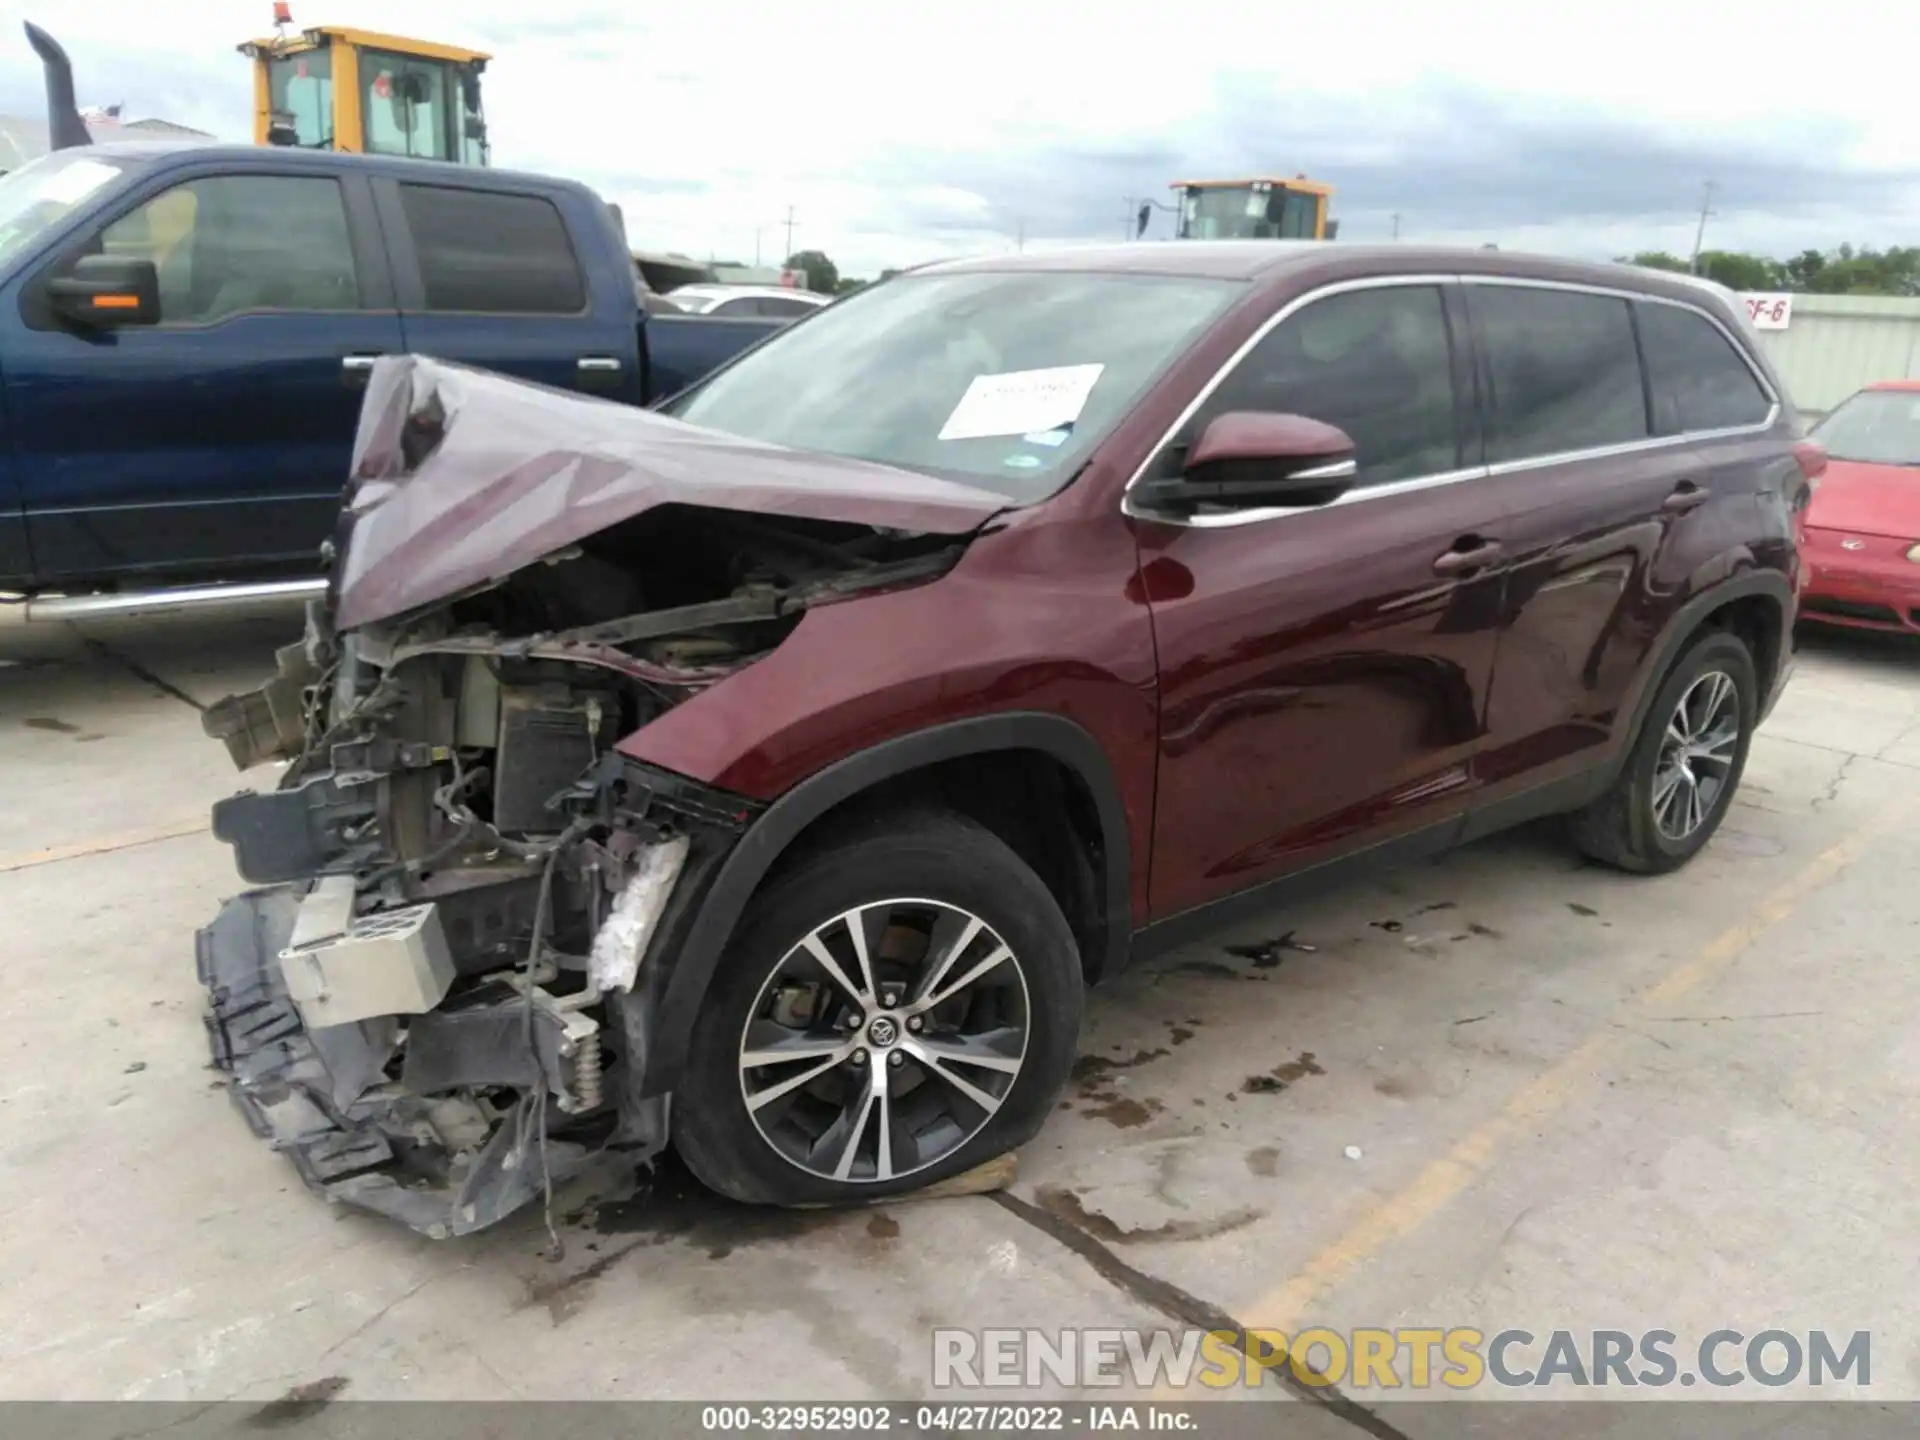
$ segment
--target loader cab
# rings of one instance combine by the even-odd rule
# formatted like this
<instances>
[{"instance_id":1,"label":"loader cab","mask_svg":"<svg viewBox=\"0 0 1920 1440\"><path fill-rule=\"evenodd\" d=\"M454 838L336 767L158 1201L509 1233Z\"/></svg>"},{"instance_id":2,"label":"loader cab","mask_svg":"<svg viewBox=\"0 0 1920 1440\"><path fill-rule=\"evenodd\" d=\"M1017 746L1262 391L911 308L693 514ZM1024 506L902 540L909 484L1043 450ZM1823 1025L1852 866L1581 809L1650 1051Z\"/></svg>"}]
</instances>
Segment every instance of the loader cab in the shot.
<instances>
[{"instance_id":1,"label":"loader cab","mask_svg":"<svg viewBox=\"0 0 1920 1440\"><path fill-rule=\"evenodd\" d=\"M1179 198L1177 237L1181 239L1333 239L1338 225L1328 215L1333 187L1298 175L1290 180L1271 177L1221 181L1175 182L1172 187Z\"/></svg>"},{"instance_id":2,"label":"loader cab","mask_svg":"<svg viewBox=\"0 0 1920 1440\"><path fill-rule=\"evenodd\" d=\"M255 72L255 143L406 157L486 166L490 156L480 80L490 56L482 52L343 27L320 26L249 42L238 48L253 61Z\"/></svg>"}]
</instances>

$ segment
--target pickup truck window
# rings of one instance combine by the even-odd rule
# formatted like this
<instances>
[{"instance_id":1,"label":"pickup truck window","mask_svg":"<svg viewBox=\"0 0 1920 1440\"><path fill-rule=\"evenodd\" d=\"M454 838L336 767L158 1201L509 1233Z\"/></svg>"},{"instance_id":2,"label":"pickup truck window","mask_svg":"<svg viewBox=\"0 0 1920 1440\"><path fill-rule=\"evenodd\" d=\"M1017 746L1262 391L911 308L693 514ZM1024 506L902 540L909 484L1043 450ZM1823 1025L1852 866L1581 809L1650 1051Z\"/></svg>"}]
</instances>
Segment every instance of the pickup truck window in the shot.
<instances>
[{"instance_id":1,"label":"pickup truck window","mask_svg":"<svg viewBox=\"0 0 1920 1440\"><path fill-rule=\"evenodd\" d=\"M586 281L557 207L540 197L467 188L403 183L398 189L418 258L428 311L504 314L579 314L586 308Z\"/></svg>"},{"instance_id":2,"label":"pickup truck window","mask_svg":"<svg viewBox=\"0 0 1920 1440\"><path fill-rule=\"evenodd\" d=\"M339 183L329 178L250 175L200 178L172 187L106 227L99 238L100 252L152 260L158 273L162 324L204 324L248 310L340 311L360 308L359 286Z\"/></svg>"},{"instance_id":3,"label":"pickup truck window","mask_svg":"<svg viewBox=\"0 0 1920 1440\"><path fill-rule=\"evenodd\" d=\"M0 178L0 262L25 250L91 194L125 174L125 167L68 149L44 156Z\"/></svg>"},{"instance_id":4,"label":"pickup truck window","mask_svg":"<svg viewBox=\"0 0 1920 1440\"><path fill-rule=\"evenodd\" d=\"M848 456L965 480L1005 494L1017 504L1033 503L1059 489L1148 387L1245 289L1239 281L1070 271L906 275L864 290L769 340L664 409L684 421L776 444ZM1071 420L1037 432L983 433L979 404L961 405L979 383L1019 389L1023 372L1047 370L1077 377ZM1003 415L1040 413L1031 403L1000 406ZM943 429L965 431L964 438L941 439ZM969 424L952 423L965 409Z\"/></svg>"}]
</instances>

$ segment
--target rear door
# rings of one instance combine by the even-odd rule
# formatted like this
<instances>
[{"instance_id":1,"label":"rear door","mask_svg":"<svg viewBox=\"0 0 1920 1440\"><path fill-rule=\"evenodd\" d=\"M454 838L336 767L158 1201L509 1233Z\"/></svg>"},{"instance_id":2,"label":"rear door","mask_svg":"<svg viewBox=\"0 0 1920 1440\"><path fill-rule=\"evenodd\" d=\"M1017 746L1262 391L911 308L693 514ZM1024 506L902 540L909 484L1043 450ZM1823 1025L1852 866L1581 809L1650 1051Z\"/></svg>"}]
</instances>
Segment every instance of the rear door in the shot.
<instances>
[{"instance_id":1,"label":"rear door","mask_svg":"<svg viewBox=\"0 0 1920 1440\"><path fill-rule=\"evenodd\" d=\"M1173 473L1213 417L1242 409L1301 414L1339 426L1356 441L1359 478L1349 493L1328 507L1197 515L1180 522L1137 516L1144 591L1151 608L1161 684L1160 754L1151 891L1154 916L1166 917L1338 855L1416 832L1435 846L1449 840L1468 796L1496 643L1500 565L1472 561L1504 532L1504 515L1484 480L1469 423L1474 385L1455 286L1438 278L1412 278L1328 289L1281 317L1203 402L1147 473Z\"/></svg>"},{"instance_id":2,"label":"rear door","mask_svg":"<svg viewBox=\"0 0 1920 1440\"><path fill-rule=\"evenodd\" d=\"M197 575L285 566L318 568L318 547L332 529L348 468L367 362L373 355L400 350L401 335L371 202L359 179L262 167L240 171L157 177L33 277L6 329L6 399L14 436L15 467L31 546L42 579L94 579L173 571ZM160 273L161 320L157 325L81 332L58 322L44 303L44 284L90 252L150 257Z\"/></svg>"},{"instance_id":3,"label":"rear door","mask_svg":"<svg viewBox=\"0 0 1920 1440\"><path fill-rule=\"evenodd\" d=\"M1724 549L1714 534L1752 534L1751 517L1730 517L1727 507L1753 504L1752 488L1729 484L1774 411L1772 399L1714 321L1691 307L1579 286L1473 277L1464 287L1480 349L1487 455L1494 486L1509 514L1506 614L1489 700L1487 749L1477 764L1490 802L1597 764L1666 622L1692 592L1701 560Z\"/></svg>"},{"instance_id":4,"label":"rear door","mask_svg":"<svg viewBox=\"0 0 1920 1440\"><path fill-rule=\"evenodd\" d=\"M624 398L637 398L636 352L639 319L634 289L625 268L613 295L595 295L583 237L572 233L560 205L549 195L452 182L382 179L374 181L393 248L407 350L413 353L468 364L557 388Z\"/></svg>"}]
</instances>

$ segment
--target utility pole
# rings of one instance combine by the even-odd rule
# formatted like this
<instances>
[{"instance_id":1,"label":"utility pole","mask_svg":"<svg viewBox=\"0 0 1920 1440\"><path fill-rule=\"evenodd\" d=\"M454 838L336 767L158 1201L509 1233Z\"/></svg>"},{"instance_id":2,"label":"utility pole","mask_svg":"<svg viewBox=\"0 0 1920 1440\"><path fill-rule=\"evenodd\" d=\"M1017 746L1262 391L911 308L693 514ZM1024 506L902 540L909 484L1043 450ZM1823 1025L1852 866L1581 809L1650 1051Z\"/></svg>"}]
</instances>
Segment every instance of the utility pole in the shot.
<instances>
[{"instance_id":1,"label":"utility pole","mask_svg":"<svg viewBox=\"0 0 1920 1440\"><path fill-rule=\"evenodd\" d=\"M1122 198L1125 211L1125 218L1123 222L1123 239L1131 241L1135 235L1135 228L1137 224L1137 214L1138 204L1135 197L1127 196Z\"/></svg>"},{"instance_id":2,"label":"utility pole","mask_svg":"<svg viewBox=\"0 0 1920 1440\"><path fill-rule=\"evenodd\" d=\"M1697 275L1699 271L1699 258L1702 250L1705 226L1708 218L1715 213L1711 208L1712 195L1716 187L1716 183L1710 180L1704 183L1702 203L1695 240L1689 266L1689 273Z\"/></svg>"},{"instance_id":3,"label":"utility pole","mask_svg":"<svg viewBox=\"0 0 1920 1440\"><path fill-rule=\"evenodd\" d=\"M786 233L786 256L790 257L795 253L793 249L793 232L796 225L794 207L790 204L787 208L785 223Z\"/></svg>"},{"instance_id":4,"label":"utility pole","mask_svg":"<svg viewBox=\"0 0 1920 1440\"><path fill-rule=\"evenodd\" d=\"M754 264L757 269L762 265L762 236L764 226L755 226L755 241Z\"/></svg>"},{"instance_id":5,"label":"utility pole","mask_svg":"<svg viewBox=\"0 0 1920 1440\"><path fill-rule=\"evenodd\" d=\"M1024 251L1024 230L1025 226L1024 217L1017 217L1016 249L1018 253Z\"/></svg>"},{"instance_id":6,"label":"utility pole","mask_svg":"<svg viewBox=\"0 0 1920 1440\"><path fill-rule=\"evenodd\" d=\"M1394 212L1391 217L1392 227L1392 239L1397 242L1400 237L1400 213Z\"/></svg>"}]
</instances>

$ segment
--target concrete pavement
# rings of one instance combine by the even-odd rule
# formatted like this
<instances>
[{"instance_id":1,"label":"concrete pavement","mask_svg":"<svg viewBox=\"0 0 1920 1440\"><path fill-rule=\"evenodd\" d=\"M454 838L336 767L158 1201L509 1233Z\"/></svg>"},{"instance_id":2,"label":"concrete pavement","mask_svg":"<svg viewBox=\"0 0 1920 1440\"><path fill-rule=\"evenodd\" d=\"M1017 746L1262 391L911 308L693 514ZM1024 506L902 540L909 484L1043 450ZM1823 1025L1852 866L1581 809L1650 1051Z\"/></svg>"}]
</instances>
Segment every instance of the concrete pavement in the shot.
<instances>
[{"instance_id":1,"label":"concrete pavement","mask_svg":"<svg viewBox=\"0 0 1920 1440\"><path fill-rule=\"evenodd\" d=\"M929 1394L935 1326L1169 1326L1187 1306L1256 1326L1672 1329L1686 1345L1716 1328L1872 1331L1872 1398L1920 1398L1920 1236L1910 1198L1920 1184L1920 990L1912 979L1920 910L1920 647L1863 637L1805 636L1797 679L1758 740L1736 808L1709 851L1680 876L1647 881L1580 864L1543 826L1341 891L1132 971L1093 999L1074 1090L1022 1160L1011 1203L975 1196L835 1214L769 1214L719 1206L670 1173L636 1201L562 1212L563 1259L552 1261L538 1213L465 1243L431 1244L376 1219L328 1209L244 1127L207 1070L190 934L237 885L227 852L204 832L208 804L241 783L192 708L263 676L298 616L281 611L0 631L0 958L0 1398L270 1399L307 1385L346 1397L910 1398ZM1352 1394L1381 1412L1408 1391Z\"/></svg>"}]
</instances>

